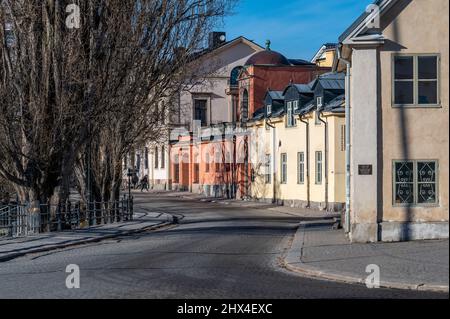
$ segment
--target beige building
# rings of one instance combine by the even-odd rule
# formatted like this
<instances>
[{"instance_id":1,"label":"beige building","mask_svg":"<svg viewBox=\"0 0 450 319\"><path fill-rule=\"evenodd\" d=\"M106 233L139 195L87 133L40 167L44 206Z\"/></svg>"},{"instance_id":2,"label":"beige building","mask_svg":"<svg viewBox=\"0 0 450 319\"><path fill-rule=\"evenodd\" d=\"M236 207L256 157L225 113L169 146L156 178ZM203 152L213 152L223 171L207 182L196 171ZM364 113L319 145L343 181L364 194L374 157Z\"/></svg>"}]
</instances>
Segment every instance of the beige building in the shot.
<instances>
[{"instance_id":1,"label":"beige building","mask_svg":"<svg viewBox=\"0 0 450 319\"><path fill-rule=\"evenodd\" d=\"M340 37L340 62L337 69L345 71L348 66L350 121L350 204L346 220L346 229L354 242L392 241L439 238L448 238L449 202L448 186L449 148L449 6L449 0L379 0L365 13Z\"/></svg>"},{"instance_id":2,"label":"beige building","mask_svg":"<svg viewBox=\"0 0 450 319\"><path fill-rule=\"evenodd\" d=\"M344 78L342 74L323 74L309 84L290 84L283 92L269 91L265 99L265 108L255 113L253 118L248 124L252 134L252 174L251 195L253 199L277 203L294 207L307 207L330 211L342 211L345 201L345 153L344 134L345 130L344 103Z\"/></svg>"}]
</instances>

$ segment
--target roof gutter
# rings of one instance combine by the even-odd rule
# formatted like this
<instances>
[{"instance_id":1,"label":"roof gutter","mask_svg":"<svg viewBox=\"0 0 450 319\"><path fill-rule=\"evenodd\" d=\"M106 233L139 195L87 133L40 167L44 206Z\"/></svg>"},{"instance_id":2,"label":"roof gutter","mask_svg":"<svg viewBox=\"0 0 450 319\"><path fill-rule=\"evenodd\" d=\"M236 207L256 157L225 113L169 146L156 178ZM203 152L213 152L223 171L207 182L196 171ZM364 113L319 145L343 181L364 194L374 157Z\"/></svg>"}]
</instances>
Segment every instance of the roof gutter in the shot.
<instances>
[{"instance_id":1,"label":"roof gutter","mask_svg":"<svg viewBox=\"0 0 450 319\"><path fill-rule=\"evenodd\" d=\"M346 198L344 224L344 228L346 233L350 233L350 202L351 198L350 189L350 181L351 177L350 172L351 158L351 154L350 149L351 145L350 132L351 132L350 127L351 122L350 119L350 105L351 71L351 62L343 58L341 54L342 44L340 44L337 49L337 56L339 61L343 62L346 66L345 89L345 138L346 150L345 160L346 180Z\"/></svg>"}]
</instances>

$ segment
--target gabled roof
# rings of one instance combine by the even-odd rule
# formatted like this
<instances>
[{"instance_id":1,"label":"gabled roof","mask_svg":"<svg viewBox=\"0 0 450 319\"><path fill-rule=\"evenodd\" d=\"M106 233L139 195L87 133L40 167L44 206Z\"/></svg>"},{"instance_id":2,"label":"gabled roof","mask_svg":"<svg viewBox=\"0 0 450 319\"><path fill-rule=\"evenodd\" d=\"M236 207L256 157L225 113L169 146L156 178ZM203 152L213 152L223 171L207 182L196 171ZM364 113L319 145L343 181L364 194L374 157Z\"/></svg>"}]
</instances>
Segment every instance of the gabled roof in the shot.
<instances>
[{"instance_id":1,"label":"gabled roof","mask_svg":"<svg viewBox=\"0 0 450 319\"><path fill-rule=\"evenodd\" d=\"M315 64L318 59L322 56L325 51L334 50L337 48L337 43L326 43L321 46L321 47L316 53L311 60L311 63Z\"/></svg>"},{"instance_id":2,"label":"gabled roof","mask_svg":"<svg viewBox=\"0 0 450 319\"><path fill-rule=\"evenodd\" d=\"M214 52L216 53L221 52L239 43L243 43L248 45L257 51L261 51L265 49L264 48L252 41L243 36L240 36L236 38L226 42L221 45L217 47L211 48L206 48L198 51L192 54L190 58L191 61L195 60L208 54Z\"/></svg>"},{"instance_id":3,"label":"gabled roof","mask_svg":"<svg viewBox=\"0 0 450 319\"><path fill-rule=\"evenodd\" d=\"M283 95L285 95L288 89L292 87L296 88L298 92L302 94L313 93L313 92L310 85L309 84L291 84L287 86L283 92Z\"/></svg>"},{"instance_id":4,"label":"gabled roof","mask_svg":"<svg viewBox=\"0 0 450 319\"><path fill-rule=\"evenodd\" d=\"M366 11L360 15L358 19L354 21L350 27L345 30L339 38L339 42L344 44L354 42L352 41L373 42L378 42L383 40L382 36L377 30L373 30L371 34L366 34L369 30L367 26L369 22L373 20L375 13ZM388 9L399 0L377 0L372 4L379 7L379 11L380 17L387 12ZM365 38L364 36L370 36Z\"/></svg>"}]
</instances>

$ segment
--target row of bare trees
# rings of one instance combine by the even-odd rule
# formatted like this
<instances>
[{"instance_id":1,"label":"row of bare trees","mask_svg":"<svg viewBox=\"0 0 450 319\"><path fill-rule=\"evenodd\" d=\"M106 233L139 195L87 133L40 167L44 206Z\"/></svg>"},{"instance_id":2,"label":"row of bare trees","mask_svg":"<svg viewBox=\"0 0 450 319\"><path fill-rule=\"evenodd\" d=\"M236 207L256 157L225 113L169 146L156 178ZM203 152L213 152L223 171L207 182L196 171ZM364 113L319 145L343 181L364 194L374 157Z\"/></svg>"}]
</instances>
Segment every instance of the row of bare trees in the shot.
<instances>
[{"instance_id":1,"label":"row of bare trees","mask_svg":"<svg viewBox=\"0 0 450 319\"><path fill-rule=\"evenodd\" d=\"M230 9L234 2L229 0L0 0L0 177L13 187L22 202L57 202L66 197L70 178L75 177L81 196L85 195L88 182L92 191L93 200L108 201L118 198L122 177L122 159L133 147L145 141L156 141L166 133L167 116L171 114L178 91L188 83L199 80L202 75L192 65L192 56L198 52L210 31ZM66 9L74 3L79 9L79 28L68 27Z\"/></svg>"}]
</instances>

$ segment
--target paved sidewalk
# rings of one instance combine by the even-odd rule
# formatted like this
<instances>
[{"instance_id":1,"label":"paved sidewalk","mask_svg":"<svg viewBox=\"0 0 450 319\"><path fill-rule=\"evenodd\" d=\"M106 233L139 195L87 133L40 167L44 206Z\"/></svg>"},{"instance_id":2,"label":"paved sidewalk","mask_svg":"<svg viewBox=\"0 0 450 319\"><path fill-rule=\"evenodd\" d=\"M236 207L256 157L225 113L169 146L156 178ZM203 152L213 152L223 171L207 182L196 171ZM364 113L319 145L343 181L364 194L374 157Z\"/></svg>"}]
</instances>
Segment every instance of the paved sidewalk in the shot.
<instances>
[{"instance_id":1,"label":"paved sidewalk","mask_svg":"<svg viewBox=\"0 0 450 319\"><path fill-rule=\"evenodd\" d=\"M284 261L284 266L288 269L298 272L309 277L316 277L324 279L354 283L364 283L369 273L366 273L366 267L371 264L379 265L380 269L380 283L381 287L393 288L449 292L449 240L415 241L391 243L357 244L350 244L342 230L333 230L329 221L321 222L305 222L301 224L293 240L291 248Z\"/></svg>"},{"instance_id":2,"label":"paved sidewalk","mask_svg":"<svg viewBox=\"0 0 450 319\"><path fill-rule=\"evenodd\" d=\"M0 262L9 260L29 254L64 248L71 246L95 242L102 240L158 228L172 223L173 219L171 215L160 212L148 212L135 206L135 212L133 221L124 222L95 226L90 228L57 232L45 233L34 236L19 238L13 238L0 240Z\"/></svg>"},{"instance_id":3,"label":"paved sidewalk","mask_svg":"<svg viewBox=\"0 0 450 319\"><path fill-rule=\"evenodd\" d=\"M311 218L316 218L331 219L340 218L340 213L323 211L316 209L309 209L297 207L286 206L282 206L270 203L261 202L250 200L243 200L211 197L207 197L201 194L188 192L189 191L159 191L153 190L149 193L160 194L170 197L181 198L200 201L201 202L207 202L246 208L263 209L267 209L273 211L295 216Z\"/></svg>"}]
</instances>

